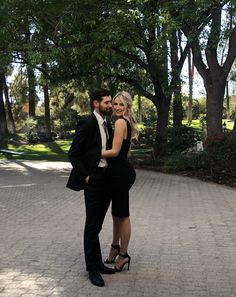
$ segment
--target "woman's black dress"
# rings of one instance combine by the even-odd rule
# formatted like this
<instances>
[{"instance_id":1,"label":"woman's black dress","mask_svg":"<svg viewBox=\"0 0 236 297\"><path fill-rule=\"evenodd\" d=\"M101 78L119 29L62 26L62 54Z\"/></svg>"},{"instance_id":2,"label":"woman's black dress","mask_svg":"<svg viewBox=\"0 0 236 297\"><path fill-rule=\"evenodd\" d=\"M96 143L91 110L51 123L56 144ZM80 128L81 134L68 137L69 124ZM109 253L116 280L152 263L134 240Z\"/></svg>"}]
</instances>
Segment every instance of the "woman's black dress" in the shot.
<instances>
[{"instance_id":1,"label":"woman's black dress","mask_svg":"<svg viewBox=\"0 0 236 297\"><path fill-rule=\"evenodd\" d=\"M118 156L113 158L109 158L108 175L108 181L111 193L112 203L112 215L115 217L121 217L121 218L129 216L129 191L135 180L136 174L134 169L127 159L128 153L130 148L131 140L131 128L130 123L126 120L127 126L127 139L123 139L122 146Z\"/></svg>"}]
</instances>

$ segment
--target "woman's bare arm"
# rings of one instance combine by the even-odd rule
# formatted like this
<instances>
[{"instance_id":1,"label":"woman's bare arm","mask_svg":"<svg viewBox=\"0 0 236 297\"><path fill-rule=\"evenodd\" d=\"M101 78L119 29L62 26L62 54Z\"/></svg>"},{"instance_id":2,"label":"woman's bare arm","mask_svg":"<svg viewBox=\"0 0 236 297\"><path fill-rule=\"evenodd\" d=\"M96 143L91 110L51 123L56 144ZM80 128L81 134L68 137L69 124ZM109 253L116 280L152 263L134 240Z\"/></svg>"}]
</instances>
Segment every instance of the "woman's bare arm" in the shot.
<instances>
[{"instance_id":1,"label":"woman's bare arm","mask_svg":"<svg viewBox=\"0 0 236 297\"><path fill-rule=\"evenodd\" d=\"M102 151L102 157L109 158L118 156L118 155L120 151L125 134L127 128L126 123L124 119L118 119L115 123L114 136L112 145L112 149Z\"/></svg>"}]
</instances>

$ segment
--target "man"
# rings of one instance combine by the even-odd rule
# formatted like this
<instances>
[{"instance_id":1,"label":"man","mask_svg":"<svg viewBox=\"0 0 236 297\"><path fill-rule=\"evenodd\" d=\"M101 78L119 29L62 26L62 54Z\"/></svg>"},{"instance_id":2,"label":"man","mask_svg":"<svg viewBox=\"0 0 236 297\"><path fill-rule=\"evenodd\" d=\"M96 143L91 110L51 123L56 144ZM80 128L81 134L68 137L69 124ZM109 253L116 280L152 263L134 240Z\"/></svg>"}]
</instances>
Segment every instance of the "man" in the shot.
<instances>
[{"instance_id":1,"label":"man","mask_svg":"<svg viewBox=\"0 0 236 297\"><path fill-rule=\"evenodd\" d=\"M67 185L68 188L78 191L84 189L85 204L86 212L86 219L84 233L84 247L86 267L91 283L97 286L104 286L104 281L100 273L111 274L115 272L114 269L107 267L103 264L99 239L99 232L101 231L103 222L110 203L110 199L108 194L106 180L106 171L107 163L106 159L101 158L101 151L111 146L112 136L112 129L110 124L106 122L106 116L111 114L112 110L112 106L110 92L105 89L99 89L90 94L90 100L94 110L91 115L79 121L75 135L69 151L68 155L73 167Z\"/></svg>"}]
</instances>

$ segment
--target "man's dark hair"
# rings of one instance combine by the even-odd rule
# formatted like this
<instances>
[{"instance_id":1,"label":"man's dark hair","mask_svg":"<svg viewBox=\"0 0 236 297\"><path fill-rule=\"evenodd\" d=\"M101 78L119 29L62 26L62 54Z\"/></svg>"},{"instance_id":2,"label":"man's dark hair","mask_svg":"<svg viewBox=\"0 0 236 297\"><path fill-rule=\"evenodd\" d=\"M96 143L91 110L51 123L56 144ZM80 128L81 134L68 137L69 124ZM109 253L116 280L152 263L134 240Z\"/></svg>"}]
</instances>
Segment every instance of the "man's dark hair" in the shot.
<instances>
[{"instance_id":1,"label":"man's dark hair","mask_svg":"<svg viewBox=\"0 0 236 297\"><path fill-rule=\"evenodd\" d=\"M110 91L106 89L97 89L90 93L90 99L91 103L95 100L99 102L103 101L102 100L102 97L105 96L110 96Z\"/></svg>"}]
</instances>

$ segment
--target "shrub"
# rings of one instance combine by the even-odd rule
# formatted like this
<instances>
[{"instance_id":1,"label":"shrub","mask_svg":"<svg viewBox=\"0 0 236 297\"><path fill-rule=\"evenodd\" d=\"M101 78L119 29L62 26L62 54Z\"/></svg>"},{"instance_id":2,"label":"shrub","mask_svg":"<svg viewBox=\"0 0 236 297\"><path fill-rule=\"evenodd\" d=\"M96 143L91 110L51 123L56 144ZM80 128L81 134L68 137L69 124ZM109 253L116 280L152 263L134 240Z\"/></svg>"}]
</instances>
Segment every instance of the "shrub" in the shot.
<instances>
[{"instance_id":1,"label":"shrub","mask_svg":"<svg viewBox=\"0 0 236 297\"><path fill-rule=\"evenodd\" d=\"M201 115L206 113L206 100L205 98L201 98L199 99L195 99L193 100L192 115L193 119L198 119L200 116Z\"/></svg>"},{"instance_id":2,"label":"shrub","mask_svg":"<svg viewBox=\"0 0 236 297\"><path fill-rule=\"evenodd\" d=\"M180 126L182 127L178 127L168 128L167 137L167 153L169 154L181 152L187 149L196 145L197 141L201 140L202 134L195 129L194 128L185 126Z\"/></svg>"},{"instance_id":3,"label":"shrub","mask_svg":"<svg viewBox=\"0 0 236 297\"><path fill-rule=\"evenodd\" d=\"M231 132L224 135L224 138L219 142L217 138L215 142L212 141L210 146L206 147L205 151L201 152L182 154L174 154L166 159L163 166L163 170L166 172L172 172L191 171L197 173L197 171L202 170L205 172L205 175L209 176L214 180L219 181L225 178L236 178L236 134Z\"/></svg>"},{"instance_id":4,"label":"shrub","mask_svg":"<svg viewBox=\"0 0 236 297\"><path fill-rule=\"evenodd\" d=\"M59 137L63 139L64 138L71 137L71 135L70 131L74 129L75 129L77 123L79 118L77 111L73 110L74 109L70 109L65 111L61 114L61 115L59 119L54 121L54 125L56 133L58 133Z\"/></svg>"},{"instance_id":5,"label":"shrub","mask_svg":"<svg viewBox=\"0 0 236 297\"><path fill-rule=\"evenodd\" d=\"M155 131L156 133L155 127L143 125L141 128L139 124L139 132L138 141L141 143L151 146L153 146L155 141Z\"/></svg>"},{"instance_id":6,"label":"shrub","mask_svg":"<svg viewBox=\"0 0 236 297\"><path fill-rule=\"evenodd\" d=\"M236 133L234 132L229 132L224 134L221 138L217 137L209 142L207 147L206 148L206 152L210 159L209 168L212 174L217 177L218 176L226 175L236 177Z\"/></svg>"},{"instance_id":7,"label":"shrub","mask_svg":"<svg viewBox=\"0 0 236 297\"><path fill-rule=\"evenodd\" d=\"M200 124L202 131L205 131L206 129L206 115L205 114L201 114L199 117Z\"/></svg>"},{"instance_id":8,"label":"shrub","mask_svg":"<svg viewBox=\"0 0 236 297\"><path fill-rule=\"evenodd\" d=\"M28 129L28 131L26 133L27 141L30 143L37 143L39 139L37 131L37 120L31 117L26 120L26 125Z\"/></svg>"},{"instance_id":9,"label":"shrub","mask_svg":"<svg viewBox=\"0 0 236 297\"><path fill-rule=\"evenodd\" d=\"M188 171L192 171L201 169L207 167L208 160L207 160L205 152L196 152L198 153L178 154L174 154L166 159L163 166L163 171L171 173L175 172Z\"/></svg>"}]
</instances>

